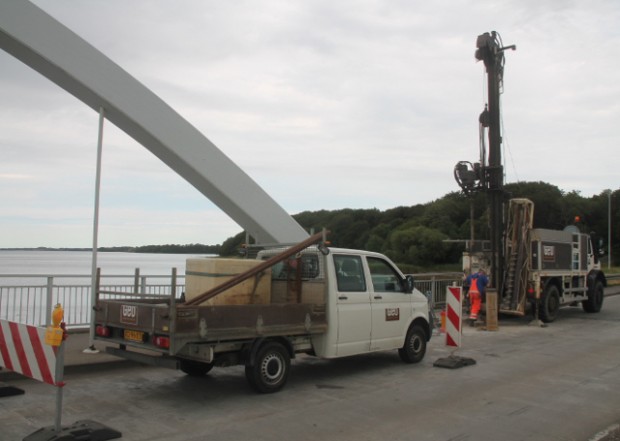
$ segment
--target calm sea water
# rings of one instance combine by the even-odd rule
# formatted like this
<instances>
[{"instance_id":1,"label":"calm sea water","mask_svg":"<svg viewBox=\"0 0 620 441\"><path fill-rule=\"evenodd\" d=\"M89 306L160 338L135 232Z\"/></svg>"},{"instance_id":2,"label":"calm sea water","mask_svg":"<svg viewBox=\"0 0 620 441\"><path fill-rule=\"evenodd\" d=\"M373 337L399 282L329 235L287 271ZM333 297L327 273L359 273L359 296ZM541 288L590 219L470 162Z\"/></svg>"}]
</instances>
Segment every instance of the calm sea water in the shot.
<instances>
[{"instance_id":1,"label":"calm sea water","mask_svg":"<svg viewBox=\"0 0 620 441\"><path fill-rule=\"evenodd\" d=\"M90 277L92 265L92 251L16 251L0 250L0 276L22 274L54 276L55 280L61 281L63 275L82 275L86 278ZM170 275L173 267L177 269L177 274L184 275L186 258L204 257L208 255L169 254L124 253L118 252L98 252L97 257L97 264L103 276L124 276L133 277L136 268L140 269L140 275ZM11 284L19 284L20 278L11 277ZM2 279L1 283L7 280Z\"/></svg>"},{"instance_id":2,"label":"calm sea water","mask_svg":"<svg viewBox=\"0 0 620 441\"><path fill-rule=\"evenodd\" d=\"M51 304L60 303L65 307L65 320L69 326L84 326L90 322L90 288L92 281L92 253L87 251L14 251L0 250L0 319L38 326L46 322L51 307L47 296L50 280L53 287ZM145 289L147 292L169 293L172 269L176 267L178 276L185 275L186 259L200 257L213 257L206 255L125 253L124 252L97 253L97 265L101 270L102 277L101 285L115 291L119 287L133 287L136 267L140 270L140 284L144 283L156 291ZM178 288L184 286L184 279L180 278L176 280Z\"/></svg>"}]
</instances>

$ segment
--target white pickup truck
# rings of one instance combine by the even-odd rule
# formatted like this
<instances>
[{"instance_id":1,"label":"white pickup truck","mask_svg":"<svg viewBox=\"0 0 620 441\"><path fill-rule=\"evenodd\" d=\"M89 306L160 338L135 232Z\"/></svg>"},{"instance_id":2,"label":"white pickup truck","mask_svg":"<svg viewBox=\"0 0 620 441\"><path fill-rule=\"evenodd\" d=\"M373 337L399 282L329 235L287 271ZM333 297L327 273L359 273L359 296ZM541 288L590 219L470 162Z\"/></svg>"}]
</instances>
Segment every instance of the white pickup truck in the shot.
<instances>
[{"instance_id":1,"label":"white pickup truck","mask_svg":"<svg viewBox=\"0 0 620 441\"><path fill-rule=\"evenodd\" d=\"M99 291L94 315L96 339L114 344L105 348L112 354L145 363L178 368L190 375L204 375L214 366L245 365L246 380L260 393L278 392L285 384L289 374L291 358L300 353L326 358L335 358L371 352L397 349L403 361L413 363L421 361L425 355L427 343L432 336L427 298L413 287L413 277L404 275L386 256L371 252L313 246L284 257L275 250L260 251L257 262L269 266L249 278L250 292L239 305L239 293L226 297L239 283L214 295L206 293L190 299L160 298L156 299L132 298L114 299L111 292ZM199 271L191 271L189 260L186 275L186 291L192 283L191 278L210 276ZM260 294L261 284L266 285L267 296ZM221 294L224 301L216 301ZM220 266L228 260L219 260Z\"/></svg>"}]
</instances>

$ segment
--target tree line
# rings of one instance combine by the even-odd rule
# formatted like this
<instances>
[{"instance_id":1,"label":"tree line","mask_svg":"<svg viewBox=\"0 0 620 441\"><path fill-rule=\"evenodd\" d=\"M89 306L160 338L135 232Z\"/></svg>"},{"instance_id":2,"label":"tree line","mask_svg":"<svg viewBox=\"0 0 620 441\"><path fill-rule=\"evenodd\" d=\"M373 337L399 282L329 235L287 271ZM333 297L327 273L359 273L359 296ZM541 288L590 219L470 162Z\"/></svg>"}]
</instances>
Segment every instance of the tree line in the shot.
<instances>
[{"instance_id":1,"label":"tree line","mask_svg":"<svg viewBox=\"0 0 620 441\"><path fill-rule=\"evenodd\" d=\"M179 244L149 245L133 247L128 246L106 247L102 247L98 248L98 251L105 252L124 252L147 253L185 254L212 254L219 255L221 251L221 245L207 245L195 243L196 244L177 245Z\"/></svg>"},{"instance_id":2,"label":"tree line","mask_svg":"<svg viewBox=\"0 0 620 441\"><path fill-rule=\"evenodd\" d=\"M377 209L351 209L306 211L293 216L302 227L309 231L313 229L317 232L324 228L330 231L329 239L334 247L361 249L380 252L386 255L409 271L452 266L457 269L465 246L464 241L470 239L471 218L470 211L473 205L473 227L476 240L490 240L489 219L486 196L481 193L468 197L459 192L452 192L432 202L410 206L402 206L382 211ZM524 182L505 185L506 200L513 198L528 198L534 202L534 228L560 229L575 224L582 232L595 233L603 239L604 248L607 252L608 215L609 197L611 202L613 261L617 263L620 256L620 234L617 230L620 225L620 190L603 192L591 197L583 197L576 191L565 192L553 185L542 182ZM221 256L237 255L246 238L243 232L224 241L219 250Z\"/></svg>"}]
</instances>

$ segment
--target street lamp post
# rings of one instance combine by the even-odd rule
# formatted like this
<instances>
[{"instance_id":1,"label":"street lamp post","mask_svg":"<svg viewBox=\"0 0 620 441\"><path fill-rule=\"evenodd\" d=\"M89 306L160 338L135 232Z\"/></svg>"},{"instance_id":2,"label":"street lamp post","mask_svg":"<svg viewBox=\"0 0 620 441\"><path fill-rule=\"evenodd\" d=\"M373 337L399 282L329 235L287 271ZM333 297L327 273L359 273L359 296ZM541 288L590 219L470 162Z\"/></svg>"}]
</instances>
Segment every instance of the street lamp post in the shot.
<instances>
[{"instance_id":1,"label":"street lamp post","mask_svg":"<svg viewBox=\"0 0 620 441\"><path fill-rule=\"evenodd\" d=\"M612 260L612 252L611 231L611 221L612 217L611 212L611 201L612 189L608 190L608 268L611 268Z\"/></svg>"}]
</instances>

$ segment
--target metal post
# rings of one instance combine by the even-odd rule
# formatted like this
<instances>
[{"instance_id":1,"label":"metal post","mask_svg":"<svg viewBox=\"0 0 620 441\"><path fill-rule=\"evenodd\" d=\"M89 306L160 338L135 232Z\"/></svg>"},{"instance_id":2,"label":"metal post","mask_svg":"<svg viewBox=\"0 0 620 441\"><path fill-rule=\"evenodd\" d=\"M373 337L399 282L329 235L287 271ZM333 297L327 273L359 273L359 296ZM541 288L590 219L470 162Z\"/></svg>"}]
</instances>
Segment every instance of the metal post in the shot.
<instances>
[{"instance_id":1,"label":"metal post","mask_svg":"<svg viewBox=\"0 0 620 441\"><path fill-rule=\"evenodd\" d=\"M474 217L474 202L473 198L474 197L470 198L470 241L468 245L467 246L467 250L469 253L473 253L474 242L475 238Z\"/></svg>"},{"instance_id":2,"label":"metal post","mask_svg":"<svg viewBox=\"0 0 620 441\"><path fill-rule=\"evenodd\" d=\"M47 276L46 303L46 307L45 311L51 311L53 308L53 276ZM46 327L51 325L51 319L49 314L46 314L45 325Z\"/></svg>"},{"instance_id":3,"label":"metal post","mask_svg":"<svg viewBox=\"0 0 620 441\"><path fill-rule=\"evenodd\" d=\"M56 433L60 433L61 429L61 421L62 407L63 393L64 361L64 352L65 342L63 341L58 348L56 355L55 384L56 382L56 406L55 429Z\"/></svg>"},{"instance_id":4,"label":"metal post","mask_svg":"<svg viewBox=\"0 0 620 441\"><path fill-rule=\"evenodd\" d=\"M134 279L134 294L138 294L140 291L140 270L139 268L135 268Z\"/></svg>"},{"instance_id":5,"label":"metal post","mask_svg":"<svg viewBox=\"0 0 620 441\"><path fill-rule=\"evenodd\" d=\"M170 332L172 336L175 331L176 333L177 309L176 299L177 281L177 267L172 268L171 282L170 303L169 307L170 315ZM176 339L171 339L171 345L169 349L170 354L176 353L179 349L176 345Z\"/></svg>"},{"instance_id":6,"label":"metal post","mask_svg":"<svg viewBox=\"0 0 620 441\"><path fill-rule=\"evenodd\" d=\"M91 299L91 308L95 307L96 296L97 262L98 235L99 221L99 207L100 195L101 173L102 149L104 120L105 112L102 106L99 112L98 138L97 147L97 156L96 173L95 192L93 230L92 262ZM90 330L88 351L96 351L94 344L95 323L92 317L92 308L91 311Z\"/></svg>"},{"instance_id":7,"label":"metal post","mask_svg":"<svg viewBox=\"0 0 620 441\"><path fill-rule=\"evenodd\" d=\"M611 268L612 262L612 249L611 228L611 221L612 217L611 212L611 200L612 190L610 189L608 193L608 268Z\"/></svg>"}]
</instances>

